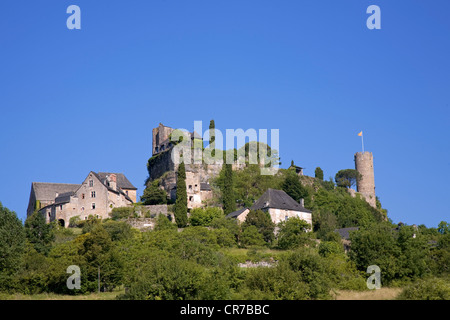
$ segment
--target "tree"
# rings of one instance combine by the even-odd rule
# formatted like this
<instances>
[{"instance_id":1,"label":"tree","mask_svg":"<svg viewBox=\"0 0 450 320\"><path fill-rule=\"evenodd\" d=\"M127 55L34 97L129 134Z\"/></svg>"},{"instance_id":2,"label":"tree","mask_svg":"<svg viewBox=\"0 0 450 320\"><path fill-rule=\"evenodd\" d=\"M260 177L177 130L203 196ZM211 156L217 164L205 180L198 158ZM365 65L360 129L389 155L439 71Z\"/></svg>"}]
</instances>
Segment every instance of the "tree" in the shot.
<instances>
[{"instance_id":1,"label":"tree","mask_svg":"<svg viewBox=\"0 0 450 320\"><path fill-rule=\"evenodd\" d=\"M441 221L438 226L438 232L441 234L450 234L450 224L445 221Z\"/></svg>"},{"instance_id":2,"label":"tree","mask_svg":"<svg viewBox=\"0 0 450 320\"><path fill-rule=\"evenodd\" d=\"M104 291L110 291L116 286L121 284L123 275L123 261L118 252L118 247L115 247L109 234L105 229L102 224L98 224L88 233L86 234L79 254L85 259L86 263L84 266L86 283L89 291L94 291L97 287Z\"/></svg>"},{"instance_id":3,"label":"tree","mask_svg":"<svg viewBox=\"0 0 450 320\"><path fill-rule=\"evenodd\" d=\"M209 148L212 149L211 154L212 157L216 156L215 155L215 124L214 120L211 120L210 122L209 129L209 133L210 139Z\"/></svg>"},{"instance_id":4,"label":"tree","mask_svg":"<svg viewBox=\"0 0 450 320\"><path fill-rule=\"evenodd\" d=\"M296 201L299 202L301 198L302 199L306 198L308 195L308 193L301 183L298 176L295 174L288 172L286 177L281 186L283 191L284 191Z\"/></svg>"},{"instance_id":5,"label":"tree","mask_svg":"<svg viewBox=\"0 0 450 320\"><path fill-rule=\"evenodd\" d=\"M177 229L177 225L171 222L166 215L162 214L158 214L154 230L156 231L163 230L172 230Z\"/></svg>"},{"instance_id":6,"label":"tree","mask_svg":"<svg viewBox=\"0 0 450 320\"><path fill-rule=\"evenodd\" d=\"M225 215L230 213L236 210L236 202L234 193L233 182L233 177L234 175L232 169L232 164L225 164L223 168L224 172L224 177L222 194L223 208Z\"/></svg>"},{"instance_id":7,"label":"tree","mask_svg":"<svg viewBox=\"0 0 450 320\"><path fill-rule=\"evenodd\" d=\"M307 232L311 227L307 222L297 217L292 217L278 224L279 229L278 234L278 246L282 249L292 249L307 244L309 239L307 233Z\"/></svg>"},{"instance_id":8,"label":"tree","mask_svg":"<svg viewBox=\"0 0 450 320\"><path fill-rule=\"evenodd\" d=\"M26 236L29 242L33 245L37 252L41 253L46 254L50 251L54 238L53 225L46 223L44 215L43 215L36 211L31 216L26 219L25 224Z\"/></svg>"},{"instance_id":9,"label":"tree","mask_svg":"<svg viewBox=\"0 0 450 320\"><path fill-rule=\"evenodd\" d=\"M240 237L241 245L246 246L261 246L265 244L265 242L262 235L254 225L246 225L248 226L243 226L243 230L241 235Z\"/></svg>"},{"instance_id":10,"label":"tree","mask_svg":"<svg viewBox=\"0 0 450 320\"><path fill-rule=\"evenodd\" d=\"M182 228L186 226L188 221L187 212L187 201L186 180L185 182L186 177L185 166L184 162L181 162L178 167L177 178L176 201L174 207L174 212L175 220L179 228Z\"/></svg>"},{"instance_id":11,"label":"tree","mask_svg":"<svg viewBox=\"0 0 450 320\"><path fill-rule=\"evenodd\" d=\"M211 223L213 219L222 217L223 216L223 212L221 208L215 207L209 207L204 209L202 208L197 208L192 210L189 220L190 220L190 225L195 226L209 226Z\"/></svg>"},{"instance_id":12,"label":"tree","mask_svg":"<svg viewBox=\"0 0 450 320\"><path fill-rule=\"evenodd\" d=\"M242 226L244 230L248 226L252 225L257 228L258 232L262 234L263 238L267 243L271 243L274 238L274 233L275 225L272 221L270 216L268 212L265 212L261 210L250 210Z\"/></svg>"},{"instance_id":13,"label":"tree","mask_svg":"<svg viewBox=\"0 0 450 320\"><path fill-rule=\"evenodd\" d=\"M147 187L144 191L142 196L141 197L141 201L142 201L144 205L152 205L167 204L167 195L165 191L159 187L159 183L157 179L147 186Z\"/></svg>"},{"instance_id":14,"label":"tree","mask_svg":"<svg viewBox=\"0 0 450 320\"><path fill-rule=\"evenodd\" d=\"M399 277L399 273L401 270L401 266L398 259L401 253L401 251L397 244L393 234L394 232L389 224L385 223L381 224L373 224L365 228L355 231L350 234L351 248L349 255L351 259L356 265L359 270L366 271L367 267L371 265L378 265L382 271L381 274L381 283L387 284L394 279Z\"/></svg>"},{"instance_id":15,"label":"tree","mask_svg":"<svg viewBox=\"0 0 450 320\"><path fill-rule=\"evenodd\" d=\"M315 170L315 178L321 180L322 182L324 177L323 173L323 170L319 167L318 166Z\"/></svg>"},{"instance_id":16,"label":"tree","mask_svg":"<svg viewBox=\"0 0 450 320\"><path fill-rule=\"evenodd\" d=\"M353 169L344 169L344 170L337 171L339 172L335 175L335 179L337 186L341 187L350 188L356 185L357 181L361 179L361 175L357 170Z\"/></svg>"},{"instance_id":17,"label":"tree","mask_svg":"<svg viewBox=\"0 0 450 320\"><path fill-rule=\"evenodd\" d=\"M15 212L11 211L7 208L2 206L0 201L0 287L2 283L1 275L6 275L12 273L18 266L24 251L25 241L25 233L24 228L21 222L18 218Z\"/></svg>"}]
</instances>

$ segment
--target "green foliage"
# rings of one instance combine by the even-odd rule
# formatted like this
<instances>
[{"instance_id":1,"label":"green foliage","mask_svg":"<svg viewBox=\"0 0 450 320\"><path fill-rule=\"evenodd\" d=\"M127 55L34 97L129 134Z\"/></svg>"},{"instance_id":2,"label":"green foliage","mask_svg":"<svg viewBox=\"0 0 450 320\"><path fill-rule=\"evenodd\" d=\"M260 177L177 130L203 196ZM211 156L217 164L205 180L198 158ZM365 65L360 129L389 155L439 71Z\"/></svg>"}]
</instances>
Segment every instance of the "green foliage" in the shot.
<instances>
[{"instance_id":1,"label":"green foliage","mask_svg":"<svg viewBox=\"0 0 450 320\"><path fill-rule=\"evenodd\" d=\"M278 224L279 229L278 234L278 247L281 249L293 249L310 243L309 236L307 232L311 228L309 224L303 220L297 217L292 217Z\"/></svg>"},{"instance_id":2,"label":"green foliage","mask_svg":"<svg viewBox=\"0 0 450 320\"><path fill-rule=\"evenodd\" d=\"M113 208L109 215L110 215L111 219L116 220L126 219L128 218L135 217L135 208L133 207L115 207L117 208Z\"/></svg>"},{"instance_id":3,"label":"green foliage","mask_svg":"<svg viewBox=\"0 0 450 320\"><path fill-rule=\"evenodd\" d=\"M315 178L319 180L323 181L324 177L323 170L319 167L318 166L315 170Z\"/></svg>"},{"instance_id":4,"label":"green foliage","mask_svg":"<svg viewBox=\"0 0 450 320\"><path fill-rule=\"evenodd\" d=\"M292 270L297 273L301 281L307 284L307 296L313 299L330 299L330 291L332 283L328 267L327 260L319 255L317 251L311 248L302 248L289 254L285 259L280 262L281 265L285 264Z\"/></svg>"},{"instance_id":5,"label":"green foliage","mask_svg":"<svg viewBox=\"0 0 450 320\"><path fill-rule=\"evenodd\" d=\"M445 221L441 221L438 226L438 232L442 234L450 234L450 224Z\"/></svg>"},{"instance_id":6,"label":"green foliage","mask_svg":"<svg viewBox=\"0 0 450 320\"><path fill-rule=\"evenodd\" d=\"M52 243L54 239L53 226L52 224L47 224L43 215L38 212L34 212L31 216L26 219L25 224L25 228L27 240L32 244L36 250L41 253L46 254L50 251Z\"/></svg>"},{"instance_id":7,"label":"green foliage","mask_svg":"<svg viewBox=\"0 0 450 320\"><path fill-rule=\"evenodd\" d=\"M158 180L154 180L154 181L148 184L141 197L141 202L145 205L154 205L167 204L167 195L165 191L159 187L159 182Z\"/></svg>"},{"instance_id":8,"label":"green foliage","mask_svg":"<svg viewBox=\"0 0 450 320\"><path fill-rule=\"evenodd\" d=\"M326 227L325 233L332 231L331 228L341 228L359 226L366 226L372 223L377 223L383 221L383 216L380 211L370 206L365 200L360 197L352 197L344 188L339 188L328 191L321 187L314 195L314 199L310 207L313 211L314 217L314 231L320 231L320 226L322 225ZM335 224L333 220L329 214L333 214L337 220Z\"/></svg>"},{"instance_id":9,"label":"green foliage","mask_svg":"<svg viewBox=\"0 0 450 320\"><path fill-rule=\"evenodd\" d=\"M177 225L176 224L171 222L166 215L162 214L158 214L154 230L156 231L165 230L175 230L177 229Z\"/></svg>"},{"instance_id":10,"label":"green foliage","mask_svg":"<svg viewBox=\"0 0 450 320\"><path fill-rule=\"evenodd\" d=\"M219 218L216 218L211 221L210 226L211 227L215 229L221 229L223 228L228 230L233 236L235 241L237 242L239 238L240 228L236 219L230 218L223 217Z\"/></svg>"},{"instance_id":11,"label":"green foliage","mask_svg":"<svg viewBox=\"0 0 450 320\"><path fill-rule=\"evenodd\" d=\"M353 169L345 169L337 172L335 179L337 186L341 187L350 188L355 185L358 180L361 179L361 175L357 170Z\"/></svg>"},{"instance_id":12,"label":"green foliage","mask_svg":"<svg viewBox=\"0 0 450 320\"><path fill-rule=\"evenodd\" d=\"M334 232L334 230L338 228L338 224L336 215L328 211L318 210L313 211L313 230L317 232L317 237L321 239L325 239L325 238L330 232Z\"/></svg>"},{"instance_id":13,"label":"green foliage","mask_svg":"<svg viewBox=\"0 0 450 320\"><path fill-rule=\"evenodd\" d=\"M0 288L4 287L8 281L4 277L15 272L20 263L24 251L25 237L25 231L23 226L16 213L3 206L0 201Z\"/></svg>"},{"instance_id":14,"label":"green foliage","mask_svg":"<svg viewBox=\"0 0 450 320\"><path fill-rule=\"evenodd\" d=\"M358 269L362 271L366 270L368 266L373 265L379 266L381 270L381 280L385 285L393 282L391 281L402 279L414 279L425 275L427 268L426 262L428 253L428 247L424 237L418 233L413 238L414 231L413 227L404 226L397 232L386 222L381 224L374 224L366 228L363 228L350 234L351 246L350 257L355 263Z\"/></svg>"},{"instance_id":15,"label":"green foliage","mask_svg":"<svg viewBox=\"0 0 450 320\"><path fill-rule=\"evenodd\" d=\"M304 300L309 298L308 293L309 288L308 284L302 281L300 274L291 269L286 263L278 266L269 268L267 267L261 267L248 270L246 273L243 285L239 293L232 298L236 299L265 300Z\"/></svg>"},{"instance_id":16,"label":"green foliage","mask_svg":"<svg viewBox=\"0 0 450 320\"><path fill-rule=\"evenodd\" d=\"M231 164L225 164L222 169L224 172L224 179L222 193L223 210L225 214L228 214L236 210L236 203L234 191L233 186L233 176L234 176Z\"/></svg>"},{"instance_id":17,"label":"green foliage","mask_svg":"<svg viewBox=\"0 0 450 320\"><path fill-rule=\"evenodd\" d=\"M74 216L69 219L69 227L73 228L74 227L79 227L81 223L82 220L81 220L79 215L75 216Z\"/></svg>"},{"instance_id":18,"label":"green foliage","mask_svg":"<svg viewBox=\"0 0 450 320\"><path fill-rule=\"evenodd\" d=\"M261 246L265 244L265 242L262 234L259 232L257 227L253 225L244 225L242 229L242 232L240 236L240 241L241 245L245 247L252 246Z\"/></svg>"},{"instance_id":19,"label":"green foliage","mask_svg":"<svg viewBox=\"0 0 450 320\"><path fill-rule=\"evenodd\" d=\"M185 178L186 180L185 165L183 161L179 165L177 175L177 180L176 201L174 207L175 220L179 228L182 228L186 226L188 222L187 211L187 198L186 183Z\"/></svg>"},{"instance_id":20,"label":"green foliage","mask_svg":"<svg viewBox=\"0 0 450 320\"><path fill-rule=\"evenodd\" d=\"M448 278L447 279L433 278L422 279L418 280L412 284L407 286L398 297L397 299L402 300L450 300L450 282Z\"/></svg>"},{"instance_id":21,"label":"green foliage","mask_svg":"<svg viewBox=\"0 0 450 320\"><path fill-rule=\"evenodd\" d=\"M109 235L112 241L122 241L131 238L133 234L131 226L127 223L122 221L118 221L110 220L109 221L105 221L102 225L103 227Z\"/></svg>"},{"instance_id":22,"label":"green foliage","mask_svg":"<svg viewBox=\"0 0 450 320\"><path fill-rule=\"evenodd\" d=\"M275 225L272 221L270 216L268 212L265 212L261 210L250 210L243 224L242 223L242 228L244 229L249 226L255 226L257 230L262 236L265 242L272 243L274 239L274 233Z\"/></svg>"},{"instance_id":23,"label":"green foliage","mask_svg":"<svg viewBox=\"0 0 450 320\"><path fill-rule=\"evenodd\" d=\"M344 252L343 246L341 243L334 241L322 241L319 245L318 251L321 256L326 257L327 257L333 254L343 254Z\"/></svg>"},{"instance_id":24,"label":"green foliage","mask_svg":"<svg viewBox=\"0 0 450 320\"><path fill-rule=\"evenodd\" d=\"M211 154L212 157L216 156L215 155L216 150L215 147L215 124L214 120L210 120L209 131L210 139L209 144L209 148L211 148L212 149Z\"/></svg>"},{"instance_id":25,"label":"green foliage","mask_svg":"<svg viewBox=\"0 0 450 320\"><path fill-rule=\"evenodd\" d=\"M284 191L290 196L297 202L299 202L301 198L302 199L306 198L308 195L307 191L302 185L300 181L298 176L294 173L289 173L286 177L281 186L282 190Z\"/></svg>"},{"instance_id":26,"label":"green foliage","mask_svg":"<svg viewBox=\"0 0 450 320\"><path fill-rule=\"evenodd\" d=\"M189 222L190 220L190 225L195 226L210 226L211 223L214 219L223 217L223 212L221 208L215 207L209 207L207 208L199 208L193 209L190 215Z\"/></svg>"}]
</instances>

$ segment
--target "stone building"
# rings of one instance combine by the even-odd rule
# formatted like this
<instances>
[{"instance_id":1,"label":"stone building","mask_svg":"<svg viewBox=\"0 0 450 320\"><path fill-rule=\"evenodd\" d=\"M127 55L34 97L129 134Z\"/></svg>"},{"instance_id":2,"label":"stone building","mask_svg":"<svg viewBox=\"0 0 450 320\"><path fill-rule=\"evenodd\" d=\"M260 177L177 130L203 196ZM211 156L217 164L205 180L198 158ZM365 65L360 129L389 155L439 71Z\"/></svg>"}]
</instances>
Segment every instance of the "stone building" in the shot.
<instances>
[{"instance_id":1,"label":"stone building","mask_svg":"<svg viewBox=\"0 0 450 320\"><path fill-rule=\"evenodd\" d=\"M297 202L285 192L283 190L269 189L249 208L243 208L227 215L227 217L238 219L242 223L245 219L250 210L260 210L268 212L273 222L277 224L282 221L285 221L292 217L297 217L305 221L312 226L312 212L304 207L302 203Z\"/></svg>"},{"instance_id":2,"label":"stone building","mask_svg":"<svg viewBox=\"0 0 450 320\"><path fill-rule=\"evenodd\" d=\"M160 179L160 185L167 193L170 199L175 200L176 196L176 185L178 165L172 160L172 154L174 145L170 139L170 135L176 130L160 123L158 127L152 130L152 157L148 160L149 181ZM188 209L197 208L203 206L205 201L212 198L212 190L209 184L210 178L217 176L220 172L222 164L208 164L202 163L198 164L194 163L194 153L191 154L192 159L191 163L185 164L186 172L186 187L188 202ZM183 132L184 136L191 141L192 146L197 142L201 146L203 142L202 137L199 133L193 132Z\"/></svg>"},{"instance_id":3,"label":"stone building","mask_svg":"<svg viewBox=\"0 0 450 320\"><path fill-rule=\"evenodd\" d=\"M67 184L43 183L33 182L30 194L30 198L27 213L27 217L37 210L45 216L47 223L57 220L63 226L68 226L70 218L77 216L82 220L86 220L90 216L98 218L108 218L112 208L128 206L136 202L136 189L126 177L121 173L95 172L91 171L81 184Z\"/></svg>"},{"instance_id":4,"label":"stone building","mask_svg":"<svg viewBox=\"0 0 450 320\"><path fill-rule=\"evenodd\" d=\"M361 178L357 182L357 192L359 192L372 207L376 208L376 203L375 186L374 177L373 156L371 152L357 152L354 157L355 165L355 169L361 174Z\"/></svg>"}]
</instances>

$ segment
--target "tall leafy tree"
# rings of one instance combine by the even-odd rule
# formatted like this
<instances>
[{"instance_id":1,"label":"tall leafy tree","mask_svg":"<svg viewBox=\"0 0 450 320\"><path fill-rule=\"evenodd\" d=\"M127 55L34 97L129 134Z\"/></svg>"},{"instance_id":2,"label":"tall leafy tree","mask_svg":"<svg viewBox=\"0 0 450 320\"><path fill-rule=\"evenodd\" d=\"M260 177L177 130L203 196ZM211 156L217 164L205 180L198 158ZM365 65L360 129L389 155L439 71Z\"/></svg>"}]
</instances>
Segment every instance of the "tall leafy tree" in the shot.
<instances>
[{"instance_id":1,"label":"tall leafy tree","mask_svg":"<svg viewBox=\"0 0 450 320\"><path fill-rule=\"evenodd\" d=\"M259 233L263 234L263 239L270 244L274 239L274 233L275 225L271 219L269 213L261 210L251 210L248 214L245 221L242 225L243 230L244 229L252 225L256 227Z\"/></svg>"},{"instance_id":2,"label":"tall leafy tree","mask_svg":"<svg viewBox=\"0 0 450 320\"><path fill-rule=\"evenodd\" d=\"M179 165L177 175L177 180L176 201L174 207L174 214L177 225L181 228L186 226L188 221L187 212L187 203L186 178L185 165L183 161Z\"/></svg>"},{"instance_id":3,"label":"tall leafy tree","mask_svg":"<svg viewBox=\"0 0 450 320\"><path fill-rule=\"evenodd\" d=\"M210 140L209 147L212 149L211 154L213 158L215 155L215 124L214 120L210 120L209 130Z\"/></svg>"},{"instance_id":4,"label":"tall leafy tree","mask_svg":"<svg viewBox=\"0 0 450 320\"><path fill-rule=\"evenodd\" d=\"M0 201L0 277L13 272L17 267L24 251L25 243L25 233L24 228L21 222L18 218L15 212L11 211L7 208L2 206Z\"/></svg>"},{"instance_id":5,"label":"tall leafy tree","mask_svg":"<svg viewBox=\"0 0 450 320\"><path fill-rule=\"evenodd\" d=\"M323 181L324 177L324 175L323 170L319 167L318 166L315 170L315 178L319 179L319 180Z\"/></svg>"},{"instance_id":6,"label":"tall leafy tree","mask_svg":"<svg viewBox=\"0 0 450 320\"><path fill-rule=\"evenodd\" d=\"M307 231L311 229L311 226L305 221L297 217L292 217L284 221L280 222L278 226L279 227L278 238L278 246L282 249L289 249L298 247L304 245L308 242L308 238Z\"/></svg>"},{"instance_id":7,"label":"tall leafy tree","mask_svg":"<svg viewBox=\"0 0 450 320\"><path fill-rule=\"evenodd\" d=\"M233 177L234 175L232 169L232 165L230 164L225 164L223 167L224 173L224 177L222 194L223 204L223 210L225 214L231 213L232 212L236 210L236 203L233 185Z\"/></svg>"},{"instance_id":8,"label":"tall leafy tree","mask_svg":"<svg viewBox=\"0 0 450 320\"><path fill-rule=\"evenodd\" d=\"M47 224L43 215L36 211L31 216L26 219L25 224L26 236L29 242L33 245L37 252L41 253L46 254L51 250L52 242L55 238L52 224Z\"/></svg>"},{"instance_id":9,"label":"tall leafy tree","mask_svg":"<svg viewBox=\"0 0 450 320\"><path fill-rule=\"evenodd\" d=\"M361 179L361 175L357 170L353 169L345 169L337 172L336 176L335 174L335 179L337 186L348 188L355 186L358 180Z\"/></svg>"},{"instance_id":10,"label":"tall leafy tree","mask_svg":"<svg viewBox=\"0 0 450 320\"><path fill-rule=\"evenodd\" d=\"M282 184L282 190L284 191L296 201L299 202L301 198L302 199L307 198L308 194L307 190L303 187L297 175L292 173L289 173L286 177Z\"/></svg>"},{"instance_id":11,"label":"tall leafy tree","mask_svg":"<svg viewBox=\"0 0 450 320\"><path fill-rule=\"evenodd\" d=\"M159 181L155 180L147 186L147 187L144 191L142 196L141 197L141 201L142 201L144 205L153 205L166 204L167 202L167 196L165 191L158 186L158 182Z\"/></svg>"}]
</instances>

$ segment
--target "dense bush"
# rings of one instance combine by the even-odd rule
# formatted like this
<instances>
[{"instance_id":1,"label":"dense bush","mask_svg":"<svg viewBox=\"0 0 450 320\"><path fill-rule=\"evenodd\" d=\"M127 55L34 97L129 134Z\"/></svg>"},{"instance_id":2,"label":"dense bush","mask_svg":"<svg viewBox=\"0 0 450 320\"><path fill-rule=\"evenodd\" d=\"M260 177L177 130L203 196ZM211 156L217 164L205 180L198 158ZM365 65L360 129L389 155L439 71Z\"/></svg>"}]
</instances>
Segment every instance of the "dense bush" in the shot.
<instances>
[{"instance_id":1,"label":"dense bush","mask_svg":"<svg viewBox=\"0 0 450 320\"><path fill-rule=\"evenodd\" d=\"M191 226L210 226L212 221L217 218L219 218L223 217L223 212L221 208L215 207L210 207L206 208L194 208L190 214L189 221Z\"/></svg>"},{"instance_id":2,"label":"dense bush","mask_svg":"<svg viewBox=\"0 0 450 320\"><path fill-rule=\"evenodd\" d=\"M425 279L421 279L405 287L401 294L399 295L397 299L404 300L450 300L450 283L449 279L429 278Z\"/></svg>"}]
</instances>

